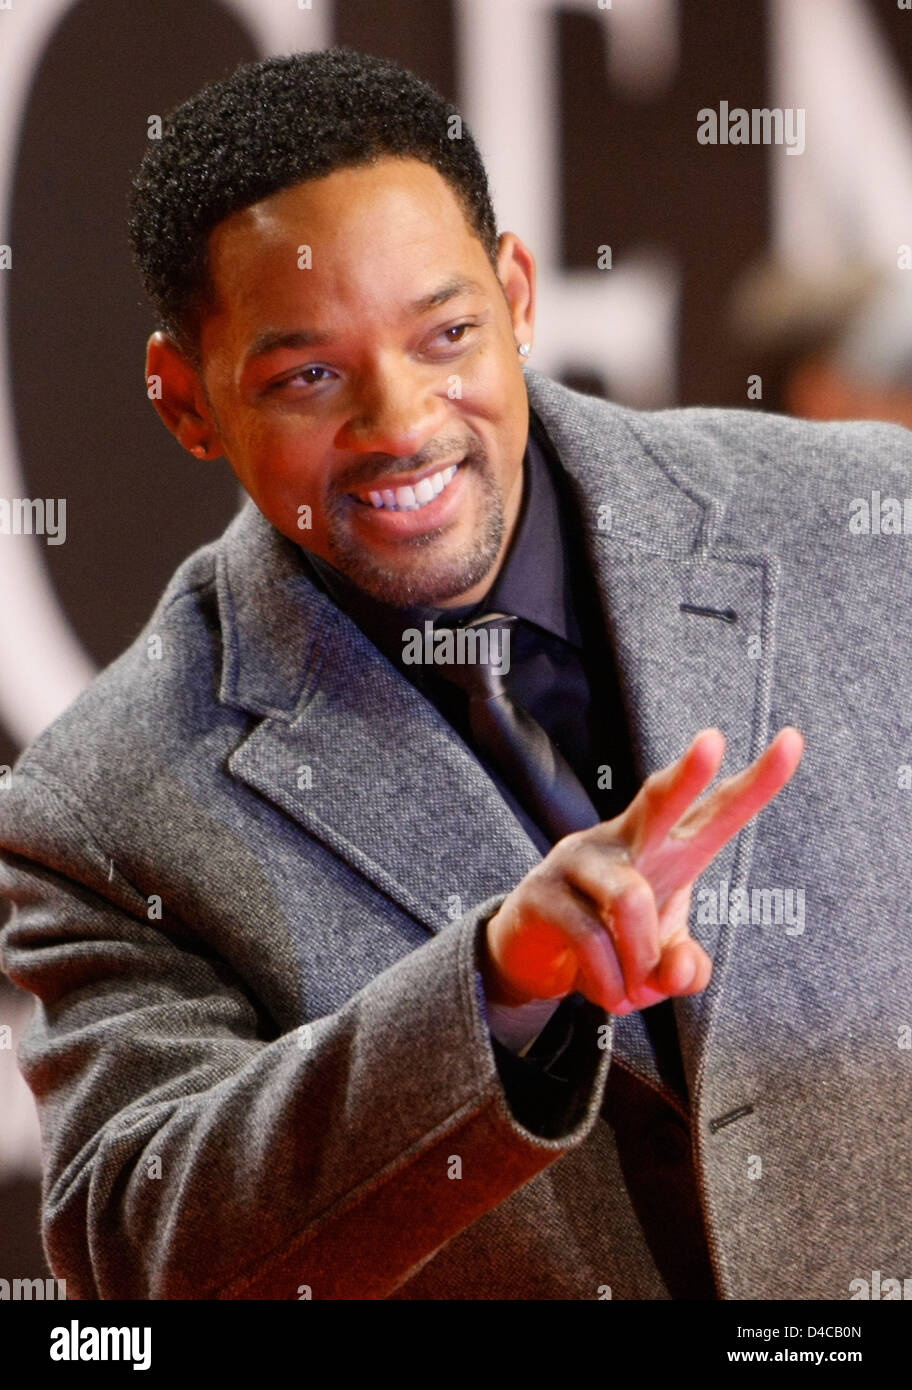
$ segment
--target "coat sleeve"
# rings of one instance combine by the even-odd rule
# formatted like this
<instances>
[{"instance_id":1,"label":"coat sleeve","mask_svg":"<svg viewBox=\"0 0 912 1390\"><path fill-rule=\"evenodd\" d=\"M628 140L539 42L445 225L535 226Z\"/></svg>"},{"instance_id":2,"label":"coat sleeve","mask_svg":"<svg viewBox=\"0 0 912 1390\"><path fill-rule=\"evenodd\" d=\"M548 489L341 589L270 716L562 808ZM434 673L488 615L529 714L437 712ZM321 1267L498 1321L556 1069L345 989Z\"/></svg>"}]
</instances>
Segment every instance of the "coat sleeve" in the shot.
<instances>
[{"instance_id":1,"label":"coat sleeve","mask_svg":"<svg viewBox=\"0 0 912 1390\"><path fill-rule=\"evenodd\" d=\"M595 1025L606 1016L592 1006L584 1027L576 1025L572 1079L556 1083L515 1059L497 1057L487 1028L477 954L481 928L503 897L482 903L379 975L335 1012L281 1033L245 980L194 933L192 921L148 921L146 899L120 874L74 794L38 767L25 765L0 795L0 890L13 907L0 941L4 969L39 1000L18 1059L40 1109L44 1166L42 1233L51 1267L78 1299L383 1298L393 1293L451 1239L587 1136L598 1116L610 1055Z\"/></svg>"}]
</instances>

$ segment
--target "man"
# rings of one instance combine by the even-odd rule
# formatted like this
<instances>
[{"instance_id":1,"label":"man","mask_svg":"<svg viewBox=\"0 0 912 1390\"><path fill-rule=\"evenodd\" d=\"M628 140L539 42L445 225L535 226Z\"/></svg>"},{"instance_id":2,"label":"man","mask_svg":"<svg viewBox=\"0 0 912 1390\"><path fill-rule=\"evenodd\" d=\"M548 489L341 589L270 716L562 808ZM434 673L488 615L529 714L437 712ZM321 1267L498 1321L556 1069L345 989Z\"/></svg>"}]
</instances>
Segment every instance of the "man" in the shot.
<instances>
[{"instance_id":1,"label":"man","mask_svg":"<svg viewBox=\"0 0 912 1390\"><path fill-rule=\"evenodd\" d=\"M3 887L15 910L4 937L5 968L41 1001L21 1061L40 1106L46 1151L44 1234L51 1265L77 1298L842 1298L866 1269L908 1273L912 1255L905 1189L910 1113L894 1103L909 1075L896 1033L908 1016L910 937L901 870L906 820L895 772L909 715L909 640L876 605L900 598L904 543L866 546L843 523L853 492L898 490L910 460L907 432L887 426L824 428L739 413L689 411L643 416L571 392L522 366L534 333L534 258L513 232L497 237L478 151L439 96L395 66L338 49L252 64L180 107L135 182L132 238L162 325L149 341L147 373L163 421L193 455L228 459L252 499L220 539L184 562L137 642L24 754L2 806ZM725 757L732 775L707 792Z\"/></svg>"}]
</instances>

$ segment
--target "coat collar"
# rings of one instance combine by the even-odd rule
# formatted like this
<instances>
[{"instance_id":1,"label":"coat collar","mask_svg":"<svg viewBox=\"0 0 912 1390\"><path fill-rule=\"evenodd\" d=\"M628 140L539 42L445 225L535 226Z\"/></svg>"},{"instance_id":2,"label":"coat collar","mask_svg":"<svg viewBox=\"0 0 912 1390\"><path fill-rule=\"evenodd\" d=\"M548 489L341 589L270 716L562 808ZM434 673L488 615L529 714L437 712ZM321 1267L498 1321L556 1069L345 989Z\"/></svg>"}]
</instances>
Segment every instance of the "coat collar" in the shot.
<instances>
[{"instance_id":1,"label":"coat collar","mask_svg":"<svg viewBox=\"0 0 912 1390\"><path fill-rule=\"evenodd\" d=\"M454 901L467 907L511 888L542 857L469 748L437 711L308 577L297 546L279 534L249 502L225 533L218 560L218 593L224 652L220 694L223 702L262 717L228 762L232 773L285 811L432 932L447 925ZM639 773L643 777L678 757L701 726L719 726L728 737L723 776L746 765L767 743L778 565L774 557L723 548L716 541L726 502L726 470L703 458L688 434L688 473L648 417L573 392L527 369L528 395L570 479L604 616L614 649ZM731 929L709 925L697 933L717 964L709 991L675 1003L686 1067L695 1069L705 1028L704 1013L720 985ZM716 859L708 874L737 886L747 882L754 821ZM646 1074L650 1069L649 1048L633 1014L623 1021L629 1062ZM310 785L299 787L301 766L310 768Z\"/></svg>"}]
</instances>

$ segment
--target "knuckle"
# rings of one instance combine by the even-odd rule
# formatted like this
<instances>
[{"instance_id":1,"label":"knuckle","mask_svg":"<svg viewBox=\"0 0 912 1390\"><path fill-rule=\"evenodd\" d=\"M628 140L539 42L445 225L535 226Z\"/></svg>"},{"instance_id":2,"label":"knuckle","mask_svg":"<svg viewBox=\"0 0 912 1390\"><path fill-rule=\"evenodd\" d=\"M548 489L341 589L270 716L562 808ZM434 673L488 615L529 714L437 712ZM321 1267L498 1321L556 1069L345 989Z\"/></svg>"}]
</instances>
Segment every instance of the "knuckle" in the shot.
<instances>
[{"instance_id":1,"label":"knuckle","mask_svg":"<svg viewBox=\"0 0 912 1390\"><path fill-rule=\"evenodd\" d=\"M534 876L530 875L524 882L521 904L521 915L524 920L537 922L541 921L552 920L557 924L557 915L553 882L543 875Z\"/></svg>"},{"instance_id":2,"label":"knuckle","mask_svg":"<svg viewBox=\"0 0 912 1390\"><path fill-rule=\"evenodd\" d=\"M595 842L592 830L572 832L561 839L546 859L553 859L555 866L563 868L569 861L578 857L586 852Z\"/></svg>"},{"instance_id":3,"label":"knuckle","mask_svg":"<svg viewBox=\"0 0 912 1390\"><path fill-rule=\"evenodd\" d=\"M631 863L618 863L613 866L611 887L612 897L627 907L635 908L654 901L653 891L649 880Z\"/></svg>"}]
</instances>

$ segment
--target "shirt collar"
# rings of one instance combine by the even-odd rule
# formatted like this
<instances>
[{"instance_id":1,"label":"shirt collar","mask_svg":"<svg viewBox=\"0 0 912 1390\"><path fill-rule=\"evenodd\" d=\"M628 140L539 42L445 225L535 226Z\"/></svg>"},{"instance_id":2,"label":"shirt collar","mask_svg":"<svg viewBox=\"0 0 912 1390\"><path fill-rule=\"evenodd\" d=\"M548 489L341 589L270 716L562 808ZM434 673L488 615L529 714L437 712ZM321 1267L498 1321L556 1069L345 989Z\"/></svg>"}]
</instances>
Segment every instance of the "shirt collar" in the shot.
<instances>
[{"instance_id":1,"label":"shirt collar","mask_svg":"<svg viewBox=\"0 0 912 1390\"><path fill-rule=\"evenodd\" d=\"M513 614L575 645L582 645L570 592L570 549L558 491L551 468L545 447L542 426L530 411L530 430L524 462L524 494L516 531L503 565L484 601L484 607Z\"/></svg>"},{"instance_id":2,"label":"shirt collar","mask_svg":"<svg viewBox=\"0 0 912 1390\"><path fill-rule=\"evenodd\" d=\"M343 574L323 558L303 550L303 554L323 588L375 644L398 665L401 657L404 627L422 628L426 620L437 626L453 626L487 610L510 613L578 647L583 646L570 592L570 550L556 486L549 461L542 426L530 409L530 428L523 463L523 495L515 533L496 579L485 596L475 604L456 608L416 605L400 607L381 602L359 589Z\"/></svg>"}]
</instances>

